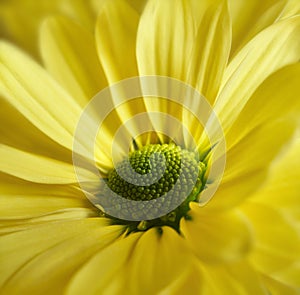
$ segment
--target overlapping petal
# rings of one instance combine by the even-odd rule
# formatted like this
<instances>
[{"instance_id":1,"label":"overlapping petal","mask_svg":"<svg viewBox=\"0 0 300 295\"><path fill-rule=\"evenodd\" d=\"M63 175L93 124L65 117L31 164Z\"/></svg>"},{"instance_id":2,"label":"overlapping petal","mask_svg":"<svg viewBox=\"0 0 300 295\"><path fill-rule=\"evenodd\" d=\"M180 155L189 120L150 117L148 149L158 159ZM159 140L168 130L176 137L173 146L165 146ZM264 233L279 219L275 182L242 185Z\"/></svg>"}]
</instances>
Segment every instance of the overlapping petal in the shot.
<instances>
[{"instance_id":1,"label":"overlapping petal","mask_svg":"<svg viewBox=\"0 0 300 295\"><path fill-rule=\"evenodd\" d=\"M208 212L197 204L190 203L191 209L189 213L190 218L188 220L182 219L180 227L184 236L197 256L202 260L209 263L219 263L239 260L247 254L251 248L252 244L252 236L251 225L249 221L241 212L235 211L230 211L222 213L214 213Z\"/></svg>"}]
</instances>

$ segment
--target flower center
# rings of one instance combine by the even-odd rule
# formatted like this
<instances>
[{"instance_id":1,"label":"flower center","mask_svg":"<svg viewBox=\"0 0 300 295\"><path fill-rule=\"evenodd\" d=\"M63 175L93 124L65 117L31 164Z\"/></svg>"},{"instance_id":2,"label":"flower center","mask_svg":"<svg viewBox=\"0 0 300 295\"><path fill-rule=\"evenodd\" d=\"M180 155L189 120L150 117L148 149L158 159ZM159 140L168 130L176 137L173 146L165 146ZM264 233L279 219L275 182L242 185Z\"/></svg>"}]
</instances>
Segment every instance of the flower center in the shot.
<instances>
[{"instance_id":1,"label":"flower center","mask_svg":"<svg viewBox=\"0 0 300 295\"><path fill-rule=\"evenodd\" d=\"M188 215L190 201L196 201L205 184L204 177L206 169L206 165L198 159L198 154L184 149L172 143L168 144L151 144L144 147L129 154L129 157L117 164L115 168L108 173L107 182L107 188L104 193L107 199L112 191L123 198L135 201L148 201L154 200L151 210L159 210L155 205L158 199L164 200L162 204L167 210L169 207L168 213L155 219L147 220L143 217L148 215L142 203L139 205L140 210L131 210L128 206L120 207L120 210L128 210L133 217L141 216L141 221L134 222L115 220L118 223L128 224L131 230L145 230L151 227L167 225L179 230L179 223L181 218ZM177 204L175 208L173 204Z\"/></svg>"}]
</instances>

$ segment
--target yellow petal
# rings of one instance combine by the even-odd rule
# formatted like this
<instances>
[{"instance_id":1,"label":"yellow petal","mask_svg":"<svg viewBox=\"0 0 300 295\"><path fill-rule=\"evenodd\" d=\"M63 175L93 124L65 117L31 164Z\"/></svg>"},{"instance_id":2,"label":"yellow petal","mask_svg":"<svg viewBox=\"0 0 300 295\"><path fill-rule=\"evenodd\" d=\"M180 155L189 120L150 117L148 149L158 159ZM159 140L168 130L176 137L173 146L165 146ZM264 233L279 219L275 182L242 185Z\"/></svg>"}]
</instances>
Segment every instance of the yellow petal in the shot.
<instances>
[{"instance_id":1,"label":"yellow petal","mask_svg":"<svg viewBox=\"0 0 300 295\"><path fill-rule=\"evenodd\" d=\"M0 115L2 122L0 129L1 143L18 148L22 147L21 148L26 151L32 153L41 155L63 161L71 163L72 161L72 154L70 150L64 148L56 142L48 137L35 126L31 123L19 112L4 99L0 100Z\"/></svg>"},{"instance_id":2,"label":"yellow petal","mask_svg":"<svg viewBox=\"0 0 300 295\"><path fill-rule=\"evenodd\" d=\"M84 107L92 97L102 89L107 86L107 82L98 58L93 34L74 22L66 18L60 17L53 17L46 20L41 28L40 37L40 43L43 60L47 69L56 79L60 84L64 86L73 97Z\"/></svg>"},{"instance_id":3,"label":"yellow petal","mask_svg":"<svg viewBox=\"0 0 300 295\"><path fill-rule=\"evenodd\" d=\"M203 294L203 287L206 283L207 282L203 280L203 276L199 269L199 268L194 266L189 269L188 270L188 267L186 271L182 271L176 278L174 278L173 282L165 287L165 289L159 292L159 295L168 295L197 294Z\"/></svg>"},{"instance_id":4,"label":"yellow petal","mask_svg":"<svg viewBox=\"0 0 300 295\"><path fill-rule=\"evenodd\" d=\"M157 228L150 229L144 233L137 243L135 249L127 266L128 276L127 280L130 294L140 294L143 292L147 292L144 294L156 294L172 283L183 274L190 270L192 259L195 259L186 245L185 242L179 234L169 227L163 227L160 233Z\"/></svg>"},{"instance_id":5,"label":"yellow petal","mask_svg":"<svg viewBox=\"0 0 300 295\"><path fill-rule=\"evenodd\" d=\"M6 43L2 42L0 45L0 91L9 101L17 109L31 122L50 137L67 148L72 149L73 140L72 135L81 111L80 107L76 103L66 92L62 90L41 67L35 63L18 49Z\"/></svg>"},{"instance_id":6,"label":"yellow petal","mask_svg":"<svg viewBox=\"0 0 300 295\"><path fill-rule=\"evenodd\" d=\"M284 294L285 295L299 295L300 293L298 288L295 288L279 282L273 279L266 276L263 278L265 282L269 291L272 295L280 295Z\"/></svg>"},{"instance_id":7,"label":"yellow petal","mask_svg":"<svg viewBox=\"0 0 300 295\"><path fill-rule=\"evenodd\" d=\"M132 8L125 0L119 0L115 1L107 1L103 6L99 15L96 28L96 35L98 54L105 73L108 79L109 83L111 83L130 77L138 75L136 62L135 51L136 33L139 17L137 11Z\"/></svg>"},{"instance_id":8,"label":"yellow petal","mask_svg":"<svg viewBox=\"0 0 300 295\"><path fill-rule=\"evenodd\" d=\"M249 100L232 126L226 135L227 148L230 149L256 128L260 128L259 125L264 125L278 119L294 115L297 119L300 114L300 102L298 98L300 94L300 85L299 81L300 71L300 64L298 63L283 68L276 72L265 80Z\"/></svg>"},{"instance_id":9,"label":"yellow petal","mask_svg":"<svg viewBox=\"0 0 300 295\"><path fill-rule=\"evenodd\" d=\"M281 158L272 165L269 178L262 188L253 197L252 199L275 208L280 208L286 211L289 215L294 217L300 223L300 200L299 196L300 186L300 138L294 140L291 146Z\"/></svg>"},{"instance_id":10,"label":"yellow petal","mask_svg":"<svg viewBox=\"0 0 300 295\"><path fill-rule=\"evenodd\" d=\"M281 18L286 18L291 17L300 13L300 2L297 0L288 0L287 3L287 4L281 16Z\"/></svg>"},{"instance_id":11,"label":"yellow petal","mask_svg":"<svg viewBox=\"0 0 300 295\"><path fill-rule=\"evenodd\" d=\"M297 266L300 260L300 232L295 223L279 209L275 209L270 206L265 205L258 202L249 201L241 208L249 218L254 229L255 239L255 244L252 252L249 258L252 264L260 271L267 274L271 277L289 285L293 285L296 287L300 287L298 278L296 280L296 274L299 270L299 265Z\"/></svg>"},{"instance_id":12,"label":"yellow petal","mask_svg":"<svg viewBox=\"0 0 300 295\"><path fill-rule=\"evenodd\" d=\"M147 3L140 20L137 39L137 52L138 66L140 75L160 75L173 77L179 79L184 79L187 71L188 61L192 51L193 43L195 34L193 20L191 17L191 8L187 1L172 1L168 0L164 1L150 0Z\"/></svg>"},{"instance_id":13,"label":"yellow petal","mask_svg":"<svg viewBox=\"0 0 300 295\"><path fill-rule=\"evenodd\" d=\"M300 41L299 37L300 31L300 16L287 19L279 22L269 27L263 31L254 38L242 49L230 63L225 72L221 88L215 106L215 110L219 116L225 131L230 127L246 104L251 96L262 82L270 75L279 69L289 64L297 62L300 57Z\"/></svg>"},{"instance_id":14,"label":"yellow petal","mask_svg":"<svg viewBox=\"0 0 300 295\"><path fill-rule=\"evenodd\" d=\"M255 0L248 1L234 0L228 0L232 21L233 38L232 47L231 51L233 56L240 49L254 36L261 31L273 23L277 20L281 14L286 4L287 0L276 1L270 0L263 1Z\"/></svg>"},{"instance_id":15,"label":"yellow petal","mask_svg":"<svg viewBox=\"0 0 300 295\"><path fill-rule=\"evenodd\" d=\"M211 209L229 208L236 205L244 200L259 189L264 183L270 164L288 145L295 131L296 125L294 121L282 120L272 123L261 125L252 131L249 135L244 138L236 145L227 152L226 159L226 168L220 185L214 196L207 205Z\"/></svg>"},{"instance_id":16,"label":"yellow petal","mask_svg":"<svg viewBox=\"0 0 300 295\"><path fill-rule=\"evenodd\" d=\"M138 1L134 0L127 0L128 3L133 7L140 13L142 12L147 2L147 0L142 0Z\"/></svg>"},{"instance_id":17,"label":"yellow petal","mask_svg":"<svg viewBox=\"0 0 300 295\"><path fill-rule=\"evenodd\" d=\"M0 196L0 208L1 220L11 218L31 218L36 216L40 216L51 212L69 208L81 208L88 207L90 203L86 200L82 200L70 197L61 197L40 195L30 196L21 194L17 196Z\"/></svg>"},{"instance_id":18,"label":"yellow petal","mask_svg":"<svg viewBox=\"0 0 300 295\"><path fill-rule=\"evenodd\" d=\"M54 13L58 13L63 11L62 5L63 1L57 0L50 1L46 0L37 1L33 0L13 0L11 1L2 1L0 4L0 25L1 39L4 38L10 40L18 45L30 53L36 58L40 57L38 46L38 29L43 19L49 15Z\"/></svg>"},{"instance_id":19,"label":"yellow petal","mask_svg":"<svg viewBox=\"0 0 300 295\"><path fill-rule=\"evenodd\" d=\"M91 208L71 208L61 209L34 216L27 218L21 218L15 219L14 217L1 219L0 234L5 235L15 233L20 231L29 230L35 228L38 226L47 224L51 222L58 222L74 220L89 218L94 217L99 217L99 211L91 206Z\"/></svg>"},{"instance_id":20,"label":"yellow petal","mask_svg":"<svg viewBox=\"0 0 300 295\"><path fill-rule=\"evenodd\" d=\"M72 165L63 162L48 158L32 154L4 145L0 145L0 154L1 160L0 167L0 171L30 181L40 183L66 184L71 183L76 183L77 179L76 174ZM96 181L97 176L86 170L78 168L81 176L86 181Z\"/></svg>"},{"instance_id":21,"label":"yellow petal","mask_svg":"<svg viewBox=\"0 0 300 295\"><path fill-rule=\"evenodd\" d=\"M209 263L220 263L238 260L248 254L252 244L252 234L249 222L248 221L243 214L238 211L229 211L225 213L215 213L215 214L206 211L205 207L200 207L195 203L191 203L190 219L186 220L182 219L180 226L183 234L189 243L194 252L200 259Z\"/></svg>"},{"instance_id":22,"label":"yellow petal","mask_svg":"<svg viewBox=\"0 0 300 295\"><path fill-rule=\"evenodd\" d=\"M113 242L121 233L122 227L118 226L105 226L107 221L98 218L73 221L68 221L38 226L34 229L20 232L8 235L1 238L1 252L3 259L1 259L1 279L2 291L7 294L19 294L28 292L32 294L43 293L49 293L56 294L66 287L67 283L74 274L92 255ZM38 285L37 280L40 282Z\"/></svg>"},{"instance_id":23,"label":"yellow petal","mask_svg":"<svg viewBox=\"0 0 300 295\"><path fill-rule=\"evenodd\" d=\"M244 295L251 295L255 294L264 295L268 294L266 289L264 285L257 272L245 261L223 265L219 266L209 265L199 265L202 271L203 283L203 290L201 294L206 295L212 295L210 294L219 295L229 294Z\"/></svg>"},{"instance_id":24,"label":"yellow petal","mask_svg":"<svg viewBox=\"0 0 300 295\"><path fill-rule=\"evenodd\" d=\"M230 22L227 7L224 2L218 5L210 5L209 7L202 17L199 24L192 51L191 57L186 56L189 62L189 66L187 78L187 82L194 87L213 104L213 103L218 91L223 73L227 64L230 49L231 39L231 33Z\"/></svg>"},{"instance_id":25,"label":"yellow petal","mask_svg":"<svg viewBox=\"0 0 300 295\"><path fill-rule=\"evenodd\" d=\"M65 15L73 19L91 32L93 33L97 14L98 11L93 10L92 0L75 0L77 1L69 0L62 0L60 1L62 8L60 9L62 15ZM107 0L97 0L100 9L101 5Z\"/></svg>"},{"instance_id":26,"label":"yellow petal","mask_svg":"<svg viewBox=\"0 0 300 295\"><path fill-rule=\"evenodd\" d=\"M66 291L66 294L84 294L82 293L92 294L107 293L106 286L109 286L111 282L118 283L124 283L122 276L115 279L115 276L121 268L124 276L127 270L124 266L126 265L134 248L137 241L141 235L141 233L136 233L124 238L122 238L97 253L80 268L72 278ZM123 292L125 287L123 286Z\"/></svg>"},{"instance_id":27,"label":"yellow petal","mask_svg":"<svg viewBox=\"0 0 300 295\"><path fill-rule=\"evenodd\" d=\"M137 11L125 0L119 0L115 1L107 1L102 7L99 14L96 29L96 39L98 54L109 84L128 78L138 76L135 48L136 46L136 38L139 15ZM125 103L115 112L113 117L107 122L106 126L109 126L108 131L113 138L117 129L129 119L140 112L147 112L141 99L140 102L134 101L135 102ZM118 105L121 101L128 100L126 96L130 87L128 82L127 88L117 87L113 88L112 93L113 104ZM134 133L136 127L128 132ZM137 134L133 134L133 139Z\"/></svg>"},{"instance_id":28,"label":"yellow petal","mask_svg":"<svg viewBox=\"0 0 300 295\"><path fill-rule=\"evenodd\" d=\"M84 199L85 197L84 193L75 186L62 184L62 185L53 184L53 185L48 184L44 184L29 182L13 176L6 174L0 172L0 182L1 192L5 195L17 195L21 194L28 195L42 195L49 196L54 195L58 197L65 197L72 196L73 198Z\"/></svg>"},{"instance_id":29,"label":"yellow petal","mask_svg":"<svg viewBox=\"0 0 300 295\"><path fill-rule=\"evenodd\" d=\"M1 189L0 202L0 211L1 221L31 218L44 215L52 212L69 208L92 208L92 206L81 191L70 186L62 185L37 184L29 182L4 174L0 173L0 185Z\"/></svg>"}]
</instances>

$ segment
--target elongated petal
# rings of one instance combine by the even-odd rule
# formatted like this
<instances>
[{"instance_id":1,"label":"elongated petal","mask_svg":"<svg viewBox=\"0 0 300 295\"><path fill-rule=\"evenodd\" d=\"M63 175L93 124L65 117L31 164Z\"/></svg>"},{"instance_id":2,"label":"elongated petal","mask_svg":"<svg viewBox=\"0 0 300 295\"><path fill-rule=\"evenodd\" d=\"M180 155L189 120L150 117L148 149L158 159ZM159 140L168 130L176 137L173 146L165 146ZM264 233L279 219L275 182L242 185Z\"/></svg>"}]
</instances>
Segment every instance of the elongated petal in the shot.
<instances>
[{"instance_id":1,"label":"elongated petal","mask_svg":"<svg viewBox=\"0 0 300 295\"><path fill-rule=\"evenodd\" d=\"M250 1L234 0L228 0L232 21L233 39L231 53L233 55L247 43L251 38L264 29L276 21L279 17L284 9L285 6L288 1L286 0L278 1L268 0L264 1L254 0Z\"/></svg>"},{"instance_id":2,"label":"elongated petal","mask_svg":"<svg viewBox=\"0 0 300 295\"><path fill-rule=\"evenodd\" d=\"M300 117L300 103L299 99L300 93L300 85L299 81L300 71L300 63L287 66L276 72L265 80L249 100L231 128L226 135L227 148L230 149L248 135L261 125L264 125L280 118L284 118L289 116Z\"/></svg>"},{"instance_id":3,"label":"elongated petal","mask_svg":"<svg viewBox=\"0 0 300 295\"><path fill-rule=\"evenodd\" d=\"M58 293L64 288L72 276L90 256L111 243L121 234L122 227L118 226L113 226L109 227L105 226L106 221L98 218L73 221L68 221L38 226L34 229L11 234L1 238L1 273L2 291L11 294L18 294L26 292L35 293L43 291L53 293ZM40 282L38 285L37 280Z\"/></svg>"},{"instance_id":4,"label":"elongated petal","mask_svg":"<svg viewBox=\"0 0 300 295\"><path fill-rule=\"evenodd\" d=\"M163 227L161 234L156 228L148 230L143 235L137 243L135 249L127 266L128 268L128 279L130 291L129 293L136 294L140 294L144 290L148 290L148 294L156 294L174 282L175 278L178 278L189 270L191 266L192 259L196 259L191 254L183 239L174 230L169 227ZM143 267L144 265L148 267Z\"/></svg>"},{"instance_id":5,"label":"elongated petal","mask_svg":"<svg viewBox=\"0 0 300 295\"><path fill-rule=\"evenodd\" d=\"M297 124L292 120L284 120L266 124L256 128L247 136L231 149L227 152L226 159L226 168L220 185L215 195L207 205L212 209L225 209L236 205L244 201L248 197L260 189L266 179L268 169L271 163L288 145L294 135ZM273 135L276 129L276 136Z\"/></svg>"},{"instance_id":6,"label":"elongated petal","mask_svg":"<svg viewBox=\"0 0 300 295\"><path fill-rule=\"evenodd\" d=\"M98 58L93 34L74 22L66 18L60 17L48 18L43 25L40 34L40 43L42 56L47 69L68 91L84 107L92 97L103 88L107 86L107 82Z\"/></svg>"},{"instance_id":7,"label":"elongated petal","mask_svg":"<svg viewBox=\"0 0 300 295\"><path fill-rule=\"evenodd\" d=\"M31 122L50 137L62 145L70 149L72 148L72 136L81 111L80 107L76 103L70 96L59 87L43 69L15 47L3 42L0 45L0 91L9 101L17 109Z\"/></svg>"},{"instance_id":8,"label":"elongated petal","mask_svg":"<svg viewBox=\"0 0 300 295\"><path fill-rule=\"evenodd\" d=\"M99 58L103 66L104 71L107 76L109 83L112 83L127 78L138 75L135 54L135 46L137 26L139 17L137 11L132 8L125 0L118 0L116 1L107 1L102 8L97 20L96 34L97 46Z\"/></svg>"},{"instance_id":9,"label":"elongated petal","mask_svg":"<svg viewBox=\"0 0 300 295\"><path fill-rule=\"evenodd\" d=\"M300 57L300 41L299 37L300 31L300 17L296 16L279 22L266 29L259 34L241 50L237 56L230 63L225 72L221 88L216 102L215 109L221 120L225 131L230 127L251 96L262 82L270 75L279 69L289 64L297 62Z\"/></svg>"},{"instance_id":10,"label":"elongated petal","mask_svg":"<svg viewBox=\"0 0 300 295\"><path fill-rule=\"evenodd\" d=\"M0 126L0 133L1 143L17 148L22 148L22 150L32 153L44 156L71 163L72 161L72 155L71 151L63 147L53 140L31 123L17 110L6 100L0 98L0 115L2 122Z\"/></svg>"},{"instance_id":11,"label":"elongated petal","mask_svg":"<svg viewBox=\"0 0 300 295\"><path fill-rule=\"evenodd\" d=\"M13 224L13 221L22 222L22 219L28 218L34 218L53 213L55 210L57 215L59 215L57 211L59 211L70 208L85 208L89 209L93 207L82 192L74 187L67 185L59 185L39 184L28 182L6 174L0 173L0 185L1 189L0 202L1 203L0 208L0 218L3 226L6 225Z\"/></svg>"},{"instance_id":12,"label":"elongated petal","mask_svg":"<svg viewBox=\"0 0 300 295\"><path fill-rule=\"evenodd\" d=\"M53 211L38 215L38 214L32 216L28 218L5 218L1 219L0 232L1 235L13 234L14 233L26 230L30 230L35 228L39 226L48 224L52 222L59 222L75 220L90 218L99 217L99 211L95 210L95 208L89 208L71 208L61 209Z\"/></svg>"},{"instance_id":13,"label":"elongated petal","mask_svg":"<svg viewBox=\"0 0 300 295\"><path fill-rule=\"evenodd\" d=\"M201 294L206 295L214 294L215 295L223 295L224 291L229 294L246 295L250 295L255 294L264 295L268 294L267 290L257 272L246 262L242 260L239 262L221 266L200 265L204 282L203 286L203 290Z\"/></svg>"},{"instance_id":14,"label":"elongated petal","mask_svg":"<svg viewBox=\"0 0 300 295\"><path fill-rule=\"evenodd\" d=\"M268 289L271 294L276 295L283 295L281 294L290 295L299 295L299 288L295 288L293 287L282 283L269 277L265 276L264 279L265 284L266 284Z\"/></svg>"},{"instance_id":15,"label":"elongated petal","mask_svg":"<svg viewBox=\"0 0 300 295\"><path fill-rule=\"evenodd\" d=\"M103 293L107 292L106 287L109 287L112 281L116 285L115 288L119 289L118 283L123 283L122 287L125 288L124 282L121 276L116 275L121 269L125 274L126 270L124 267L128 261L138 239L141 235L141 233L136 233L124 238L122 238L103 250L98 252L81 267L73 277L67 289L67 294L80 294L85 293L92 294Z\"/></svg>"},{"instance_id":16,"label":"elongated petal","mask_svg":"<svg viewBox=\"0 0 300 295\"><path fill-rule=\"evenodd\" d=\"M0 155L1 159L0 167L0 171L13 175L20 178L34 182L41 183L48 183L59 184L76 183L77 180L73 165L69 164L52 159L32 154L4 145L0 145ZM91 181L96 180L95 175L88 171L81 168L80 176L85 176L86 181Z\"/></svg>"},{"instance_id":17,"label":"elongated petal","mask_svg":"<svg viewBox=\"0 0 300 295\"><path fill-rule=\"evenodd\" d=\"M176 277L171 284L167 285L163 290L158 293L161 295L166 295L173 294L171 295L192 294L203 294L204 287L206 283L204 280L202 273L197 266L193 266L184 271L182 271L181 274Z\"/></svg>"},{"instance_id":18,"label":"elongated petal","mask_svg":"<svg viewBox=\"0 0 300 295\"><path fill-rule=\"evenodd\" d=\"M247 254L251 247L252 243L252 235L250 225L244 215L237 211L230 211L225 213L207 214L205 208L201 207L194 203L192 203L190 212L191 220L182 220L180 228L181 228L183 234L196 254L200 259L209 263L221 263L229 261L239 260Z\"/></svg>"},{"instance_id":19,"label":"elongated petal","mask_svg":"<svg viewBox=\"0 0 300 295\"><path fill-rule=\"evenodd\" d=\"M226 67L230 50L231 38L230 22L227 7L224 2L217 6L215 5L209 5L209 7L202 17L199 25L197 29L197 34L194 41L191 58L188 58L189 62L189 68L187 78L187 82L193 86L213 104L215 98L218 91L225 67Z\"/></svg>"},{"instance_id":20,"label":"elongated petal","mask_svg":"<svg viewBox=\"0 0 300 295\"><path fill-rule=\"evenodd\" d=\"M142 75L161 75L170 76L181 80L185 77L189 58L191 53L195 34L194 29L193 19L188 16L191 12L191 8L186 1L167 1L149 0L142 14L138 29L137 44L137 54L139 73Z\"/></svg>"},{"instance_id":21,"label":"elongated petal","mask_svg":"<svg viewBox=\"0 0 300 295\"><path fill-rule=\"evenodd\" d=\"M299 288L300 286L296 275L299 271L299 265L297 266L300 260L300 232L295 223L291 220L279 209L275 209L270 206L255 202L250 202L250 201L241 208L249 218L254 228L255 238L256 242L250 257L251 263L262 272L267 274L271 277L289 285Z\"/></svg>"},{"instance_id":22,"label":"elongated petal","mask_svg":"<svg viewBox=\"0 0 300 295\"><path fill-rule=\"evenodd\" d=\"M263 204L282 209L288 213L291 217L293 216L299 223L300 219L300 197L299 199L300 184L299 180L300 176L300 138L297 137L285 154L271 167L270 175L267 181L261 189L253 197L253 199Z\"/></svg>"},{"instance_id":23,"label":"elongated petal","mask_svg":"<svg viewBox=\"0 0 300 295\"><path fill-rule=\"evenodd\" d=\"M1 219L14 218L31 218L35 216L38 216L55 211L70 208L81 208L88 207L89 203L87 200L82 200L70 197L66 197L46 196L42 195L38 196L30 196L21 194L17 196L0 196L0 208Z\"/></svg>"}]
</instances>

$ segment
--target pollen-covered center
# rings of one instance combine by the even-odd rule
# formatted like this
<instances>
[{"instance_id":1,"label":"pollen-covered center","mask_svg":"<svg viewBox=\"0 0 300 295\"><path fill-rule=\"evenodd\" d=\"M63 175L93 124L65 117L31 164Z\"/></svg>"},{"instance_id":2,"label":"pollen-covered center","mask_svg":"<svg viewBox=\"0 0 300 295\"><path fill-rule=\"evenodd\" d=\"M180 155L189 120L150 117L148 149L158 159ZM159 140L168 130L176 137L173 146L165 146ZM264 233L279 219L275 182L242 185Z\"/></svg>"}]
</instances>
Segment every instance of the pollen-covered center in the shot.
<instances>
[{"instance_id":1,"label":"pollen-covered center","mask_svg":"<svg viewBox=\"0 0 300 295\"><path fill-rule=\"evenodd\" d=\"M109 200L110 190L124 199L138 201L147 201L154 200L151 206L144 206L145 202L140 202L138 210L134 209L126 204L119 203L111 206L118 206L118 210L126 210L126 213L135 218L140 218L141 222L136 223L136 229L144 229L158 225L170 225L177 229L180 218L184 216L189 209L188 203L196 200L204 185L204 173L206 169L206 165L198 159L198 154L182 148L172 143L170 144L150 144L130 153L128 158L117 164L117 166L108 173L107 180L106 200ZM159 218L148 220L144 217L157 212ZM159 212L162 206L168 213L159 217ZM160 199L160 203L156 202Z\"/></svg>"}]
</instances>

